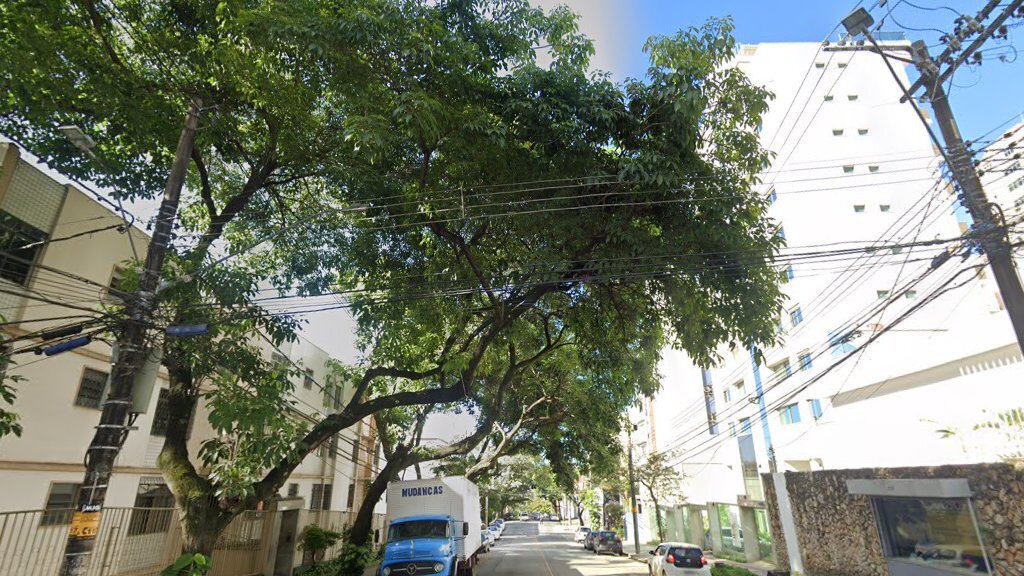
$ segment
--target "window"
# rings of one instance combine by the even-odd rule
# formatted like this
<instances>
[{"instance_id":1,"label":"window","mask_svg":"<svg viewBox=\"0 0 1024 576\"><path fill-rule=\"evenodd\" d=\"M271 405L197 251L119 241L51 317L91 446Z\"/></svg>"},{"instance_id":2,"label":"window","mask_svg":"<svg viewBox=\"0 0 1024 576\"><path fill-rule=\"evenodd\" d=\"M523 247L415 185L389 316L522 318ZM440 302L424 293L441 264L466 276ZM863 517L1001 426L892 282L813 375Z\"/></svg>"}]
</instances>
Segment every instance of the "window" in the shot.
<instances>
[{"instance_id":1,"label":"window","mask_svg":"<svg viewBox=\"0 0 1024 576\"><path fill-rule=\"evenodd\" d=\"M735 383L734 383L732 387L734 392L733 394L737 399L740 398L746 394L745 381L741 380Z\"/></svg>"},{"instance_id":2,"label":"window","mask_svg":"<svg viewBox=\"0 0 1024 576\"><path fill-rule=\"evenodd\" d=\"M849 65L848 64L847 62L840 62L838 63L837 64L838 68L845 68Z\"/></svg>"},{"instance_id":3,"label":"window","mask_svg":"<svg viewBox=\"0 0 1024 576\"><path fill-rule=\"evenodd\" d=\"M328 448L328 457L332 459L336 458L338 451L338 435L331 436L331 439Z\"/></svg>"},{"instance_id":4,"label":"window","mask_svg":"<svg viewBox=\"0 0 1024 576\"><path fill-rule=\"evenodd\" d=\"M344 385L333 384L329 378L324 387L324 401L323 405L328 408L333 408L336 410L340 410L343 403Z\"/></svg>"},{"instance_id":5,"label":"window","mask_svg":"<svg viewBox=\"0 0 1024 576\"><path fill-rule=\"evenodd\" d=\"M288 497L297 497L299 490L299 483L290 483L288 487L287 493Z\"/></svg>"},{"instance_id":6,"label":"window","mask_svg":"<svg viewBox=\"0 0 1024 576\"><path fill-rule=\"evenodd\" d=\"M725 402L727 403L731 401L731 390L727 388L723 391L723 397Z\"/></svg>"},{"instance_id":7,"label":"window","mask_svg":"<svg viewBox=\"0 0 1024 576\"><path fill-rule=\"evenodd\" d=\"M271 362L275 370L282 371L287 371L289 363L289 361L287 357L279 352L275 351L271 355Z\"/></svg>"},{"instance_id":8,"label":"window","mask_svg":"<svg viewBox=\"0 0 1024 576\"><path fill-rule=\"evenodd\" d=\"M855 168L853 165L844 165L842 168L844 173L853 173Z\"/></svg>"},{"instance_id":9,"label":"window","mask_svg":"<svg viewBox=\"0 0 1024 576\"><path fill-rule=\"evenodd\" d=\"M877 165L870 165L869 164L868 169L870 173L876 173L879 171L880 167Z\"/></svg>"},{"instance_id":10,"label":"window","mask_svg":"<svg viewBox=\"0 0 1024 576\"><path fill-rule=\"evenodd\" d=\"M785 270L785 274L787 279L790 280L794 279L795 275L794 269L792 265L788 265Z\"/></svg>"},{"instance_id":11,"label":"window","mask_svg":"<svg viewBox=\"0 0 1024 576\"><path fill-rule=\"evenodd\" d=\"M1013 191L1020 187L1024 184L1024 176L1018 178L1009 184L1009 191Z\"/></svg>"},{"instance_id":12,"label":"window","mask_svg":"<svg viewBox=\"0 0 1024 576\"><path fill-rule=\"evenodd\" d=\"M909 300L916 300L918 296L918 294L916 290L909 290L904 293L904 297Z\"/></svg>"},{"instance_id":13,"label":"window","mask_svg":"<svg viewBox=\"0 0 1024 576\"><path fill-rule=\"evenodd\" d=\"M813 367L812 358L811 354L807 351L803 351L798 355L800 370L805 371L809 370Z\"/></svg>"},{"instance_id":14,"label":"window","mask_svg":"<svg viewBox=\"0 0 1024 576\"><path fill-rule=\"evenodd\" d=\"M166 436L169 420L169 413L168 398L169 390L165 388L161 388L159 394L151 428L151 435L156 436Z\"/></svg>"},{"instance_id":15,"label":"window","mask_svg":"<svg viewBox=\"0 0 1024 576\"><path fill-rule=\"evenodd\" d=\"M822 417L823 413L820 400L818 399L812 399L808 401L811 413L814 420L818 420Z\"/></svg>"},{"instance_id":16,"label":"window","mask_svg":"<svg viewBox=\"0 0 1024 576\"><path fill-rule=\"evenodd\" d=\"M880 204L879 207L880 212L885 213L889 213L891 210L891 205L885 204Z\"/></svg>"},{"instance_id":17,"label":"window","mask_svg":"<svg viewBox=\"0 0 1024 576\"><path fill-rule=\"evenodd\" d=\"M741 47L741 56L750 56L755 55L758 49L758 45L746 45Z\"/></svg>"},{"instance_id":18,"label":"window","mask_svg":"<svg viewBox=\"0 0 1024 576\"><path fill-rule=\"evenodd\" d=\"M864 213L866 209L866 205L855 205L853 206L855 214L856 213Z\"/></svg>"},{"instance_id":19,"label":"window","mask_svg":"<svg viewBox=\"0 0 1024 576\"><path fill-rule=\"evenodd\" d=\"M778 381L792 374L792 369L789 360L787 359L769 367L773 373L775 380Z\"/></svg>"},{"instance_id":20,"label":"window","mask_svg":"<svg viewBox=\"0 0 1024 576\"><path fill-rule=\"evenodd\" d=\"M803 316L801 308L797 307L790 311L790 318L793 326L795 327L800 324L803 320Z\"/></svg>"},{"instance_id":21,"label":"window","mask_svg":"<svg viewBox=\"0 0 1024 576\"><path fill-rule=\"evenodd\" d=\"M88 368L84 368L74 405L89 408L100 409L107 383L108 373Z\"/></svg>"},{"instance_id":22,"label":"window","mask_svg":"<svg viewBox=\"0 0 1024 576\"><path fill-rule=\"evenodd\" d=\"M790 425L798 423L802 420L800 418L799 405L795 403L786 406L780 409L780 414L782 425Z\"/></svg>"},{"instance_id":23,"label":"window","mask_svg":"<svg viewBox=\"0 0 1024 576\"><path fill-rule=\"evenodd\" d=\"M826 68L825 67L825 62L815 62L815 68L820 69Z\"/></svg>"},{"instance_id":24,"label":"window","mask_svg":"<svg viewBox=\"0 0 1024 576\"><path fill-rule=\"evenodd\" d=\"M867 128L861 128L859 129L858 130L858 135L864 136L862 135L867 135L869 131Z\"/></svg>"},{"instance_id":25,"label":"window","mask_svg":"<svg viewBox=\"0 0 1024 576\"><path fill-rule=\"evenodd\" d=\"M304 376L303 387L308 390L312 389L314 384L314 374L312 368L306 368Z\"/></svg>"},{"instance_id":26,"label":"window","mask_svg":"<svg viewBox=\"0 0 1024 576\"><path fill-rule=\"evenodd\" d=\"M353 483L351 483L348 488L347 501L347 508L350 509L354 506L355 495L355 491L356 485Z\"/></svg>"},{"instance_id":27,"label":"window","mask_svg":"<svg viewBox=\"0 0 1024 576\"><path fill-rule=\"evenodd\" d=\"M859 97L857 94L850 94L847 96L848 100L849 101L857 101Z\"/></svg>"},{"instance_id":28,"label":"window","mask_svg":"<svg viewBox=\"0 0 1024 576\"><path fill-rule=\"evenodd\" d=\"M174 497L161 477L144 477L140 481L127 533L129 536L167 532L171 527L174 517L175 502Z\"/></svg>"},{"instance_id":29,"label":"window","mask_svg":"<svg viewBox=\"0 0 1024 576\"><path fill-rule=\"evenodd\" d=\"M833 356L840 356L851 352L856 348L849 342L853 337L853 333L846 333L838 334L835 332L829 332L829 343L831 350Z\"/></svg>"},{"instance_id":30,"label":"window","mask_svg":"<svg viewBox=\"0 0 1024 576\"><path fill-rule=\"evenodd\" d=\"M742 418L739 422L739 434L751 434L751 424L749 418Z\"/></svg>"},{"instance_id":31,"label":"window","mask_svg":"<svg viewBox=\"0 0 1024 576\"><path fill-rule=\"evenodd\" d=\"M829 102L833 101L834 100L834 96L830 94L826 94L824 97L824 101Z\"/></svg>"},{"instance_id":32,"label":"window","mask_svg":"<svg viewBox=\"0 0 1024 576\"><path fill-rule=\"evenodd\" d=\"M876 293L877 299L881 300L888 299L890 292L889 290L876 290Z\"/></svg>"},{"instance_id":33,"label":"window","mask_svg":"<svg viewBox=\"0 0 1024 576\"><path fill-rule=\"evenodd\" d=\"M27 285L32 268L35 264L43 247L41 243L47 239L47 234L23 221L4 211L0 211L0 277L19 285Z\"/></svg>"},{"instance_id":34,"label":"window","mask_svg":"<svg viewBox=\"0 0 1024 576\"><path fill-rule=\"evenodd\" d=\"M839 128L841 129L833 129L832 132L834 136L842 136L844 133L844 129Z\"/></svg>"},{"instance_id":35,"label":"window","mask_svg":"<svg viewBox=\"0 0 1024 576\"><path fill-rule=\"evenodd\" d=\"M322 503L320 509L325 510L331 510L333 484L324 484L322 492Z\"/></svg>"},{"instance_id":36,"label":"window","mask_svg":"<svg viewBox=\"0 0 1024 576\"><path fill-rule=\"evenodd\" d=\"M41 518L40 525L45 526L69 524L74 510L77 505L77 501L80 484L72 483L55 483L50 484L50 490L45 505L45 509Z\"/></svg>"},{"instance_id":37,"label":"window","mask_svg":"<svg viewBox=\"0 0 1024 576\"><path fill-rule=\"evenodd\" d=\"M768 194L768 198L769 204L774 204L777 200L777 193L775 187L773 186L770 190Z\"/></svg>"},{"instance_id":38,"label":"window","mask_svg":"<svg viewBox=\"0 0 1024 576\"><path fill-rule=\"evenodd\" d=\"M330 484L313 484L311 494L310 509L313 510L329 509L330 499L331 499L332 485Z\"/></svg>"}]
</instances>

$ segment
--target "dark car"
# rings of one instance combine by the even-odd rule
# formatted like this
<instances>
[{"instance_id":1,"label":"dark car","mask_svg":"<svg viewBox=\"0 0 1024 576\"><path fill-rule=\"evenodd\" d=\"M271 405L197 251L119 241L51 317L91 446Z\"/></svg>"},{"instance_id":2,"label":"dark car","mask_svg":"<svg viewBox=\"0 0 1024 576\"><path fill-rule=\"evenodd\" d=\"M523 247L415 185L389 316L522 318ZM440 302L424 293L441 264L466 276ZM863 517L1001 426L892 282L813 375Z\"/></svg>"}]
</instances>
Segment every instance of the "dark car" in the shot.
<instances>
[{"instance_id":1,"label":"dark car","mask_svg":"<svg viewBox=\"0 0 1024 576\"><path fill-rule=\"evenodd\" d=\"M593 550L594 542L596 537L598 533L592 530L588 532L583 542L585 550Z\"/></svg>"},{"instance_id":2,"label":"dark car","mask_svg":"<svg viewBox=\"0 0 1024 576\"><path fill-rule=\"evenodd\" d=\"M623 551L621 538L613 531L601 531L597 533L593 543L593 551L597 554L604 552L610 552L617 555L622 555Z\"/></svg>"}]
</instances>

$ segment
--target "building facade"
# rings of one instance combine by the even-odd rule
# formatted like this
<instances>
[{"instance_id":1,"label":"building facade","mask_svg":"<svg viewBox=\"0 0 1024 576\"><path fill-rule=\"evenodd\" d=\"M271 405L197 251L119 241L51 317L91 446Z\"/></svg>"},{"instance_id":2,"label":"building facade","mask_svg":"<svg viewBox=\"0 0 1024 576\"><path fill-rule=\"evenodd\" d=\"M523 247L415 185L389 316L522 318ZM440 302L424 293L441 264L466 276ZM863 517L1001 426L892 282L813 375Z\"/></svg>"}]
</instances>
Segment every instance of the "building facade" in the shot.
<instances>
[{"instance_id":1,"label":"building facade","mask_svg":"<svg viewBox=\"0 0 1024 576\"><path fill-rule=\"evenodd\" d=\"M118 214L73 185L61 183L25 159L15 145L0 142L0 225L4 230L0 250L0 311L5 339L15 353L4 377L16 379L17 399L14 407L25 430L20 437L10 435L0 440L0 513L41 510L44 525L66 526L69 514L47 512L71 508L84 472L82 459L98 421L111 362L111 346L102 340L52 356L29 353L40 340L25 336L47 327L61 327L98 315L117 293L111 291L135 251L144 256L149 237L135 227L126 227ZM343 431L300 464L280 492L282 497L301 500L301 507L313 511L350 512L357 507L380 462L371 419ZM175 504L156 464L167 423L165 412L167 376L161 367L153 391L140 401L138 418L116 462L105 505L126 508L173 508ZM261 339L266 358L281 364L293 364L305 370L305 377L295 382L294 401L306 419L334 412L351 398L352 391L328 382L329 354L301 337L292 344L276 349ZM207 420L207 408L200 404L192 423L189 447L195 458L202 443L216 435ZM131 530L159 531L157 526L143 526L133 521ZM157 523L170 524L169 514Z\"/></svg>"},{"instance_id":2,"label":"building facade","mask_svg":"<svg viewBox=\"0 0 1024 576\"><path fill-rule=\"evenodd\" d=\"M747 561L773 558L761 473L866 467L925 466L998 460L1000 449L972 436L972 427L999 410L1024 404L1020 353L994 285L972 243L957 239L966 228L957 221L954 195L944 176L941 160L914 109L899 100L902 92L878 54L810 43L780 43L743 46L736 63L755 84L764 86L775 95L761 128L761 143L775 154L774 164L762 177L762 191L771 201L770 213L788 244L777 261L784 280L785 306L779 321L780 345L754 350L742 343L722 349L716 366L697 366L683 353L666 350L661 367L663 387L638 420L649 428L645 441L650 449L668 453L684 479L680 490L686 501L663 511L672 527L669 537L704 544L720 555ZM905 67L896 61L899 79L907 86Z\"/></svg>"}]
</instances>

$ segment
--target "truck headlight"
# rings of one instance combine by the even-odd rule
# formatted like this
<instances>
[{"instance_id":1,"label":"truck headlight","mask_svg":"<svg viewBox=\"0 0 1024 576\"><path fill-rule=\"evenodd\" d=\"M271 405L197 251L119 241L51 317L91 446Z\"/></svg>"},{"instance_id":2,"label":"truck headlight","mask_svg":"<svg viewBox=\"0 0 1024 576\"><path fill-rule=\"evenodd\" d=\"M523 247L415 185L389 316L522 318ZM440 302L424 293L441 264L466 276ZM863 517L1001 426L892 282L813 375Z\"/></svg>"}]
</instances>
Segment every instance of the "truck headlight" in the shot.
<instances>
[{"instance_id":1,"label":"truck headlight","mask_svg":"<svg viewBox=\"0 0 1024 576\"><path fill-rule=\"evenodd\" d=\"M435 573L440 573L444 568L444 564L440 563L436 563L433 567Z\"/></svg>"},{"instance_id":2,"label":"truck headlight","mask_svg":"<svg viewBox=\"0 0 1024 576\"><path fill-rule=\"evenodd\" d=\"M389 576L391 572L391 568L389 567L384 567L382 571L383 576Z\"/></svg>"}]
</instances>

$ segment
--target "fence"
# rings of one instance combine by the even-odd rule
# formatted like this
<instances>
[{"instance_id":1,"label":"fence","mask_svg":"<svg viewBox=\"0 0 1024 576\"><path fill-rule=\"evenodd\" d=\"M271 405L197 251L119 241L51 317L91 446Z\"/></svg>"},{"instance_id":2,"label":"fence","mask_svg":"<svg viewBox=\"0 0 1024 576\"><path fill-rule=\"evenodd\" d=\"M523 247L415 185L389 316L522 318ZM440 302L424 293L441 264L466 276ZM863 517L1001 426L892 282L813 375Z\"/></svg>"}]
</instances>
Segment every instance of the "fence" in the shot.
<instances>
[{"instance_id":1,"label":"fence","mask_svg":"<svg viewBox=\"0 0 1024 576\"><path fill-rule=\"evenodd\" d=\"M355 521L356 512L350 512L327 510L308 510L303 510L299 522L299 530L308 525L315 525L326 530L342 533ZM382 538L385 521L385 514L374 514L372 523L371 532L379 529L382 533ZM334 558L340 553L344 543L340 541L324 552L323 559L329 559ZM312 553L304 550L301 557L303 564L310 564L313 559Z\"/></svg>"},{"instance_id":2,"label":"fence","mask_svg":"<svg viewBox=\"0 0 1024 576\"><path fill-rule=\"evenodd\" d=\"M93 558L88 572L88 576L156 576L180 554L182 539L177 510L171 508L104 508ZM58 572L73 510L38 510L0 513L0 576L53 576ZM262 573L269 554L274 511L247 511L235 519L222 534L215 547L212 559L213 568L209 576L247 576Z\"/></svg>"}]
</instances>

